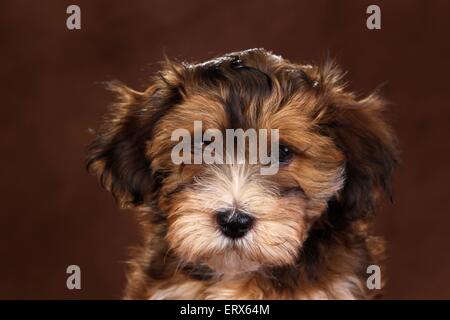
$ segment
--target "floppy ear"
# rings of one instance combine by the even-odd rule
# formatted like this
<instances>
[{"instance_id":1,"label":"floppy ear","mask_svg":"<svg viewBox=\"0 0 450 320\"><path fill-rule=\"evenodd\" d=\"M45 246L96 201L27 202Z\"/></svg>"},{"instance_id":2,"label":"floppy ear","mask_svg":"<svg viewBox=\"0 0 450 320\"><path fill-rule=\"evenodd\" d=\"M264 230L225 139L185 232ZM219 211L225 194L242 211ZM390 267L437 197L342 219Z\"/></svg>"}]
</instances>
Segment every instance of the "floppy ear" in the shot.
<instances>
[{"instance_id":1,"label":"floppy ear","mask_svg":"<svg viewBox=\"0 0 450 320\"><path fill-rule=\"evenodd\" d=\"M182 99L176 83L173 72L167 70L166 74L160 73L160 78L156 79L154 84L144 92L137 92L119 83L110 83L107 88L117 95L117 101L111 108L103 120L94 140L88 148L86 164L87 169L98 177L103 187L110 191L120 206L124 207L139 205L150 200L152 194L158 187L160 180L159 174L151 171L150 161L145 154L146 145L151 139L153 132L153 128L162 115Z\"/></svg>"},{"instance_id":2,"label":"floppy ear","mask_svg":"<svg viewBox=\"0 0 450 320\"><path fill-rule=\"evenodd\" d=\"M324 117L326 122L325 129L345 155L345 184L339 195L332 202L333 211L341 211L349 220L374 214L380 195L385 192L392 201L392 194L391 181L394 169L399 161L399 155L396 138L383 116L385 101L375 94L358 101L353 94L345 91L340 81L342 77L342 73L334 67L329 65L322 77L325 86L328 86L327 99L327 110Z\"/></svg>"},{"instance_id":3,"label":"floppy ear","mask_svg":"<svg viewBox=\"0 0 450 320\"><path fill-rule=\"evenodd\" d=\"M338 116L335 132L339 144L346 156L346 181L339 200L343 209L348 217L352 218L370 215L374 213L381 191L385 192L392 201L392 192L391 181L393 172L399 158L396 139L391 130L381 115L385 103L378 96L373 95L358 102L352 107L342 106Z\"/></svg>"},{"instance_id":4,"label":"floppy ear","mask_svg":"<svg viewBox=\"0 0 450 320\"><path fill-rule=\"evenodd\" d=\"M362 100L356 101L351 94L345 99L340 99L339 105L333 105L333 120L328 126L328 130L345 156L345 184L339 195L333 202L334 209L338 208L347 218L354 219L360 217L365 217L374 213L380 194L384 191L392 201L392 193L391 182L393 171L399 160L396 139L389 126L383 118L382 113L385 103L376 94Z\"/></svg>"}]
</instances>

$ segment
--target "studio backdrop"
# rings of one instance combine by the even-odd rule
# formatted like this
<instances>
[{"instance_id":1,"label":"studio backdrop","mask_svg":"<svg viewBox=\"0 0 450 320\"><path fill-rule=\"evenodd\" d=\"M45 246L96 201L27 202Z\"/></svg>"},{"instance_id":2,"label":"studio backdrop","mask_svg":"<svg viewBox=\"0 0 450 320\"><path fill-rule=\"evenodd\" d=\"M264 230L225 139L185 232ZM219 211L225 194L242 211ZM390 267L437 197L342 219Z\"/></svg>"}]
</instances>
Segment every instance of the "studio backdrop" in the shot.
<instances>
[{"instance_id":1,"label":"studio backdrop","mask_svg":"<svg viewBox=\"0 0 450 320\"><path fill-rule=\"evenodd\" d=\"M131 211L118 209L113 199L85 169L86 147L93 138L90 128L95 128L113 98L105 88L106 81L118 80L137 90L144 90L166 56L177 61L202 61L230 52L253 48L264 48L295 62L318 63L332 57L347 72L345 78L352 90L363 96L377 90L388 102L388 118L399 139L401 163L394 175L393 202L384 198L376 216L376 234L384 237L387 244L387 264L382 274L387 282L384 299L450 299L450 151L449 60L450 2L444 0L422 1L287 1L143 1L41 1L7 0L0 3L1 75L0 139L1 143L0 174L0 299L120 299L123 293L129 249L141 241L136 221ZM67 269L72 264L81 268L81 290L69 290L66 285ZM375 3L381 10L381 28L369 28L367 8ZM81 13L80 28L69 28L67 8L77 4Z\"/></svg>"}]
</instances>

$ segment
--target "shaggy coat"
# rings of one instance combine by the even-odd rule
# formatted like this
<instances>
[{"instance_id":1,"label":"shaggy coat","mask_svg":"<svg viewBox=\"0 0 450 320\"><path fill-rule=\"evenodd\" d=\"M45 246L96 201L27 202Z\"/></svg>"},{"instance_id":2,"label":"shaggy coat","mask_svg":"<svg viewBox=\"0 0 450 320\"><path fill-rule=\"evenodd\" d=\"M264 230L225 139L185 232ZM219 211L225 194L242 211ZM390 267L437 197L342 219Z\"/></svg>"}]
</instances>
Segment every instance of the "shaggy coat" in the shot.
<instances>
[{"instance_id":1,"label":"shaggy coat","mask_svg":"<svg viewBox=\"0 0 450 320\"><path fill-rule=\"evenodd\" d=\"M366 285L368 265L382 265L384 245L382 239L372 236L370 229L380 196L384 192L391 196L390 179L398 159L395 137L382 116L384 101L376 94L360 99L346 89L342 81L343 73L332 63L317 66L295 64L260 48L233 53L199 64L178 63L166 61L145 92L137 92L119 83L113 83L108 87L117 94L118 99L105 118L88 150L87 167L112 194L120 206L135 209L143 232L143 244L133 250L125 298L132 299L366 299L378 294L380 290L369 290ZM259 174L259 165L239 165L173 164L170 155L176 141L172 141L171 132L182 127L192 132L194 121L202 121L204 129L278 129L283 150L278 174L264 176ZM243 211L254 219L254 226L244 237L237 239L226 238L218 229L215 214L224 208Z\"/></svg>"}]
</instances>

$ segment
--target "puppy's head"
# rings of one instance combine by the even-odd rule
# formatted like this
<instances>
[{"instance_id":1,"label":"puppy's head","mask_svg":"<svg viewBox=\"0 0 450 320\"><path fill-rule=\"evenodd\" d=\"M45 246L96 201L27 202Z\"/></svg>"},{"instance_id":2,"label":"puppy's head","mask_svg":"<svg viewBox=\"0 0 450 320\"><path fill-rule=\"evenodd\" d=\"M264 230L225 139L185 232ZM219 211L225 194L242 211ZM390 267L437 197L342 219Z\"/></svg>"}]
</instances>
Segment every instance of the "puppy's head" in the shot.
<instances>
[{"instance_id":1,"label":"puppy's head","mask_svg":"<svg viewBox=\"0 0 450 320\"><path fill-rule=\"evenodd\" d=\"M88 168L97 174L105 187L110 190L120 205L144 208L151 207L156 218L153 223L163 223L168 247L181 261L206 265L218 272L228 273L253 270L263 266L281 266L295 263L312 225L325 214L337 228L359 219L364 219L373 213L381 190L390 193L390 179L397 157L394 137L382 117L383 103L375 94L361 100L345 90L341 81L342 73L330 63L320 67L292 63L261 49L233 53L201 64L179 64L168 62L145 92L137 92L117 83L110 87L119 95L119 101L106 118L89 150ZM262 163L174 163L172 156L174 148L177 144L172 135L176 130L183 129L194 136L194 121L201 121L203 134L209 129L224 133L228 129L279 129L278 171L268 175L261 174ZM206 142L201 148L209 147Z\"/></svg>"}]
</instances>

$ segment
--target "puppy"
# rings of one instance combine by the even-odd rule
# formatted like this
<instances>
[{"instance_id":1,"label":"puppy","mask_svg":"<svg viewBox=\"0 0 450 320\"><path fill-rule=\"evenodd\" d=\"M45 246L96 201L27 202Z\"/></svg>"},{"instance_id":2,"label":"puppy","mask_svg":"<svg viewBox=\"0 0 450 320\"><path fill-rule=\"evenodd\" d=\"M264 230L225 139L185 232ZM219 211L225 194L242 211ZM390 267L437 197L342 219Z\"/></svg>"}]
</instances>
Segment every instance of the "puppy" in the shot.
<instances>
[{"instance_id":1,"label":"puppy","mask_svg":"<svg viewBox=\"0 0 450 320\"><path fill-rule=\"evenodd\" d=\"M321 67L292 63L261 48L232 53L200 64L166 62L145 92L135 91L119 83L110 84L110 89L117 94L118 100L104 120L88 150L87 167L112 194L120 206L135 209L143 232L144 240L141 246L133 250L125 298L130 299L365 299L373 297L381 291L367 289L367 266L382 264L383 240L371 235L370 228L381 193L391 194L390 180L399 158L395 138L382 116L384 103L375 93L360 100L342 84L343 73L330 62ZM175 164L171 156L176 143L171 134L180 128L192 133L194 121L201 121L203 130L212 129L224 132L228 129L275 129L279 132L278 171L270 175L261 174L262 163L193 164L188 162Z\"/></svg>"}]
</instances>

